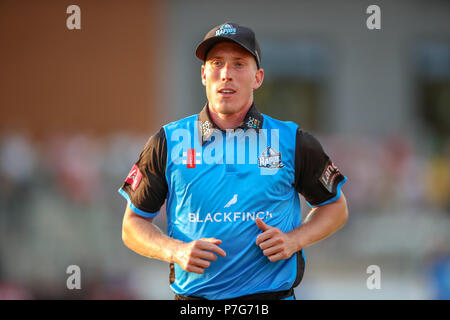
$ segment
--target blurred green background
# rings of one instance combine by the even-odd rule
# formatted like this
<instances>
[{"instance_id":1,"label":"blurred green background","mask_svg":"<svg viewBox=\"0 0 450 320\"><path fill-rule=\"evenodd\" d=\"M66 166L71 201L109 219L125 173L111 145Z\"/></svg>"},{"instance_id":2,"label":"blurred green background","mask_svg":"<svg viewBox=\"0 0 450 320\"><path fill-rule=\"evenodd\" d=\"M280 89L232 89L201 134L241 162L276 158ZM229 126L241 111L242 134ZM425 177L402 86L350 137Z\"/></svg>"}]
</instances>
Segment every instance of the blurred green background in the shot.
<instances>
[{"instance_id":1,"label":"blurred green background","mask_svg":"<svg viewBox=\"0 0 450 320\"><path fill-rule=\"evenodd\" d=\"M0 0L0 299L172 299L168 277L168 264L140 256L125 247L121 239L121 224L126 203L117 192L148 138L164 124L200 111L207 99L200 78L200 63L194 55L195 47L213 26L229 21L253 27L260 42L265 79L262 87L255 92L256 106L264 113L283 120L292 120L318 137L328 154L349 180L343 187L349 205L350 217L346 225L331 237L305 249L307 263L303 281L296 289L297 299L450 299L450 2L437 0L385 1L346 0L342 1L180 1ZM77 4L81 10L81 30L69 30L66 26L67 6ZM381 30L369 30L366 25L368 5L377 4L381 10ZM78 265L81 271L81 290L69 290L66 285L69 265ZM367 287L367 267L378 265L381 271L381 288L372 290ZM155 221L164 231L166 224L163 209Z\"/></svg>"}]
</instances>

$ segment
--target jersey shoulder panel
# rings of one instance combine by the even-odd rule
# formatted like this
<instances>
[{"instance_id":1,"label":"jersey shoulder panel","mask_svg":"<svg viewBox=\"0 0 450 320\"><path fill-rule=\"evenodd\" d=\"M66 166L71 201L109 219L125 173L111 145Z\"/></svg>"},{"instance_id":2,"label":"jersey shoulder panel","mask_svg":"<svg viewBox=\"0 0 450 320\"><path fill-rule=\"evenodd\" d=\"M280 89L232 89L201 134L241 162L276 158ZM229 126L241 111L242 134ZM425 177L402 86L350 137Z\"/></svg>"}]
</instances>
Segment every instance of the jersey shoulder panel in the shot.
<instances>
[{"instance_id":1,"label":"jersey shoulder panel","mask_svg":"<svg viewBox=\"0 0 450 320\"><path fill-rule=\"evenodd\" d=\"M156 216L165 200L167 193L167 182L165 176L167 152L167 144L164 130L162 128L148 139L138 159L135 163L119 190L119 192L127 201L131 209L136 213L146 217L152 217Z\"/></svg>"},{"instance_id":2,"label":"jersey shoulder panel","mask_svg":"<svg viewBox=\"0 0 450 320\"><path fill-rule=\"evenodd\" d=\"M287 121L276 119L272 117L265 114L262 114L262 115L264 119L263 124L263 128L270 129L281 129L288 130L294 134L295 134L295 132L299 126L295 122L291 121Z\"/></svg>"},{"instance_id":3,"label":"jersey shoulder panel","mask_svg":"<svg viewBox=\"0 0 450 320\"><path fill-rule=\"evenodd\" d=\"M178 120L163 125L163 127L167 134L168 131L172 131L178 129L187 129L189 125L189 124L194 123L196 122L198 118L198 114L194 114Z\"/></svg>"},{"instance_id":4,"label":"jersey shoulder panel","mask_svg":"<svg viewBox=\"0 0 450 320\"><path fill-rule=\"evenodd\" d=\"M330 203L335 201L340 197L341 191L341 186L345 183L347 179L334 164L324 150L320 142L311 134L298 128L296 136L295 168L295 187L299 193L303 195L310 206L318 206Z\"/></svg>"}]
</instances>

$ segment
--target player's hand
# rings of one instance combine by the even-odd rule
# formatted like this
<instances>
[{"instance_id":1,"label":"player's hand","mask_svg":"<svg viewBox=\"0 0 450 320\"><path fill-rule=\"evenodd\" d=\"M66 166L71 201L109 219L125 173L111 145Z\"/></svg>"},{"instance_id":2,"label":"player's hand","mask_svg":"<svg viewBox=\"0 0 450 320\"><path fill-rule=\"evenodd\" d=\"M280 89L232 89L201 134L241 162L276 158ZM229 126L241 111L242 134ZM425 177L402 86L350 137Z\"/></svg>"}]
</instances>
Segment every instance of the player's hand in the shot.
<instances>
[{"instance_id":1,"label":"player's hand","mask_svg":"<svg viewBox=\"0 0 450 320\"><path fill-rule=\"evenodd\" d=\"M293 243L288 235L277 228L270 226L263 222L259 217L255 219L256 224L263 232L257 236L256 240L256 244L263 250L263 254L268 257L271 262L290 258L292 254L296 252L296 248L294 243Z\"/></svg>"},{"instance_id":2,"label":"player's hand","mask_svg":"<svg viewBox=\"0 0 450 320\"><path fill-rule=\"evenodd\" d=\"M227 256L226 255L225 251L218 246L223 242L219 239L211 238L203 238L191 242L182 244L178 250L176 256L176 261L180 266L183 270L196 273L203 274L204 270L210 266L211 262L217 260L217 254L223 257Z\"/></svg>"}]
</instances>

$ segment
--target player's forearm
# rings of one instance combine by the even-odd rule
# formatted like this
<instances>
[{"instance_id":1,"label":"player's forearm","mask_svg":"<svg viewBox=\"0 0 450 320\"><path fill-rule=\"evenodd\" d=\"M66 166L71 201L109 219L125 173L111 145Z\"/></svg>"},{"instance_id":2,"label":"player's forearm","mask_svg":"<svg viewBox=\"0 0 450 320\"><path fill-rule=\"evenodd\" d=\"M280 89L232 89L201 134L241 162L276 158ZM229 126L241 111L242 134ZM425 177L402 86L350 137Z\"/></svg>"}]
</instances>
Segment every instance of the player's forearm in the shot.
<instances>
[{"instance_id":1,"label":"player's forearm","mask_svg":"<svg viewBox=\"0 0 450 320\"><path fill-rule=\"evenodd\" d=\"M134 215L125 215L122 230L122 238L125 245L129 248L137 253L147 257L152 258L171 263L175 262L175 253L177 249L183 242L172 238L166 235L155 225L150 220Z\"/></svg>"},{"instance_id":2,"label":"player's forearm","mask_svg":"<svg viewBox=\"0 0 450 320\"><path fill-rule=\"evenodd\" d=\"M340 198L336 202L316 208L312 209L301 226L293 230L289 234L290 238L294 241L298 250L302 249L328 237L342 227L348 219L348 210L345 196L342 194Z\"/></svg>"}]
</instances>

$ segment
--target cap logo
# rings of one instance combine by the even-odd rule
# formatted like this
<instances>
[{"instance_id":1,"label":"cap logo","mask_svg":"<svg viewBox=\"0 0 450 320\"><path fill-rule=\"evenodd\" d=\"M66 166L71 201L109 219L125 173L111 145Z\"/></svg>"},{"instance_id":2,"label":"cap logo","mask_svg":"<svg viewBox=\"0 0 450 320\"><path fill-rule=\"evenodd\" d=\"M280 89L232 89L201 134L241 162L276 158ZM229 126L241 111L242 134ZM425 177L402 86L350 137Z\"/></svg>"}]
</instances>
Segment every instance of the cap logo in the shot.
<instances>
[{"instance_id":1,"label":"cap logo","mask_svg":"<svg viewBox=\"0 0 450 320\"><path fill-rule=\"evenodd\" d=\"M236 34L236 28L229 24L226 24L222 26L216 31L215 36L233 35Z\"/></svg>"}]
</instances>

